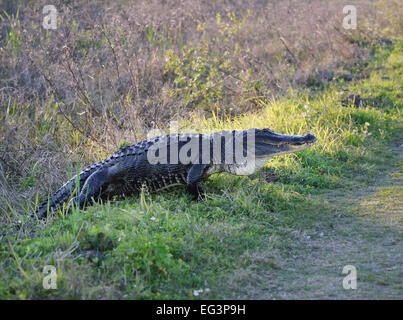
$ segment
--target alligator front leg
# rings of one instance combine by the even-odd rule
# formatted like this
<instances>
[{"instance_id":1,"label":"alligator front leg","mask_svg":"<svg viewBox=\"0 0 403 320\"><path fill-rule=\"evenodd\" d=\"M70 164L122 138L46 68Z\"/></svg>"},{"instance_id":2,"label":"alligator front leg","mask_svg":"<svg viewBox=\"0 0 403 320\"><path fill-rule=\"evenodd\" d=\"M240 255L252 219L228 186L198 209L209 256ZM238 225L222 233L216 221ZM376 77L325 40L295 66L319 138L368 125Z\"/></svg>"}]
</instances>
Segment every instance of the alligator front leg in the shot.
<instances>
[{"instance_id":1,"label":"alligator front leg","mask_svg":"<svg viewBox=\"0 0 403 320\"><path fill-rule=\"evenodd\" d=\"M100 193L101 188L107 180L109 175L108 168L104 168L97 171L90 175L85 182L81 191L79 195L71 199L68 204L68 208L71 208L72 205L77 206L81 208L85 206L85 205L91 198L95 198L96 195Z\"/></svg>"},{"instance_id":2,"label":"alligator front leg","mask_svg":"<svg viewBox=\"0 0 403 320\"><path fill-rule=\"evenodd\" d=\"M203 190L202 186L200 182L208 166L209 165L201 164L194 164L190 169L188 172L187 177L187 191L193 195L195 200L202 200Z\"/></svg>"}]
</instances>

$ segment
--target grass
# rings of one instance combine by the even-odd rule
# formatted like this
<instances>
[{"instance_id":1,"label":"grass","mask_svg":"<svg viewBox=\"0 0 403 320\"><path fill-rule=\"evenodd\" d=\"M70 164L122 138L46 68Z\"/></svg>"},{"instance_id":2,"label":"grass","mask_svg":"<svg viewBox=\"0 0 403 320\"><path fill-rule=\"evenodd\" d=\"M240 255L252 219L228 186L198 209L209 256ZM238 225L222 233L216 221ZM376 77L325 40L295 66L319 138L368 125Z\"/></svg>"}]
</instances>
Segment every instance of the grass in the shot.
<instances>
[{"instance_id":1,"label":"grass","mask_svg":"<svg viewBox=\"0 0 403 320\"><path fill-rule=\"evenodd\" d=\"M401 143L402 119L402 41L396 41L390 46L374 45L372 58L358 71L370 75L365 79L351 82L333 81L312 97L311 91L291 91L275 99L259 99L260 111L232 117L215 116L211 117L196 116L183 126L199 130L214 130L259 127L269 127L278 132L295 134L312 133L318 137L317 145L304 151L272 159L262 171L250 177L239 177L222 174L211 177L206 184L208 197L203 204L193 202L184 190L149 195L144 194L124 200L96 204L85 210L75 210L68 217L61 214L45 224L30 221L24 212L11 204L0 227L0 297L4 299L146 299L299 298L402 298L402 209L399 201L401 169L396 168ZM342 267L349 263L358 268L358 290L342 290ZM57 290L45 290L42 286L44 265L55 265L57 272ZM366 97L366 105L359 108L343 102L347 91ZM32 174L22 180L22 185L28 188L35 182L35 168ZM399 147L392 145L397 138Z\"/></svg>"}]
</instances>

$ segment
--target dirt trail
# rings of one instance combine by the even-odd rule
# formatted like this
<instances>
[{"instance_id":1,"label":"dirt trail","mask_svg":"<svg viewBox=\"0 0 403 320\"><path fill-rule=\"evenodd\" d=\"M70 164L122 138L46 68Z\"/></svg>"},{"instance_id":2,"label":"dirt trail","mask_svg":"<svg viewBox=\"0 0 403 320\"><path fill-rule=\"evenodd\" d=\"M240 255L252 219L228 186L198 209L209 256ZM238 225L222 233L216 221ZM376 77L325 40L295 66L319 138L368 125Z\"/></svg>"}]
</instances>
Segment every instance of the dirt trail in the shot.
<instances>
[{"instance_id":1,"label":"dirt trail","mask_svg":"<svg viewBox=\"0 0 403 320\"><path fill-rule=\"evenodd\" d=\"M385 162L388 167L388 173L376 178L373 182L365 184L365 188L358 188L349 192L345 190L332 191L327 194L312 197L323 209L325 218L303 235L297 250L292 250L290 256L286 258L278 270L259 271L256 275L256 283L246 287L238 298L259 299L403 299L403 139L399 139L391 147L391 159ZM346 275L341 272L346 265L353 265L357 271L357 289L343 290L343 279Z\"/></svg>"}]
</instances>

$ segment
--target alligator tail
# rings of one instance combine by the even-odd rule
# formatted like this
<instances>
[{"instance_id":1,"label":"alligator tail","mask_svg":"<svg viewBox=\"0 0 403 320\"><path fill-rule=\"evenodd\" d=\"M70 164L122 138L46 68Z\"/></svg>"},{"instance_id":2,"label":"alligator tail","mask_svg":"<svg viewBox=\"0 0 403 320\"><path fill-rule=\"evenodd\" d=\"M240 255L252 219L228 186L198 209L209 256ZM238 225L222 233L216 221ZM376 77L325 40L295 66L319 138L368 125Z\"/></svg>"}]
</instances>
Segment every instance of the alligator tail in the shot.
<instances>
[{"instance_id":1,"label":"alligator tail","mask_svg":"<svg viewBox=\"0 0 403 320\"><path fill-rule=\"evenodd\" d=\"M68 200L73 192L75 192L76 186L76 180L75 182L76 176L70 180L70 181L66 183L58 190L47 200L41 204L35 212L31 214L31 218L37 218L41 220L47 218L48 214L53 211L56 212L60 208L62 208L64 203Z\"/></svg>"},{"instance_id":2,"label":"alligator tail","mask_svg":"<svg viewBox=\"0 0 403 320\"><path fill-rule=\"evenodd\" d=\"M86 180L91 174L99 169L99 167L106 161L102 161L92 165L80 172L78 178L76 175L72 178L60 188L47 200L40 205L35 212L31 213L31 218L43 220L47 218L48 214L52 212L56 212L59 208L63 208L63 205L75 195L75 193L79 192L83 186ZM79 186L76 186L77 179L79 183Z\"/></svg>"}]
</instances>

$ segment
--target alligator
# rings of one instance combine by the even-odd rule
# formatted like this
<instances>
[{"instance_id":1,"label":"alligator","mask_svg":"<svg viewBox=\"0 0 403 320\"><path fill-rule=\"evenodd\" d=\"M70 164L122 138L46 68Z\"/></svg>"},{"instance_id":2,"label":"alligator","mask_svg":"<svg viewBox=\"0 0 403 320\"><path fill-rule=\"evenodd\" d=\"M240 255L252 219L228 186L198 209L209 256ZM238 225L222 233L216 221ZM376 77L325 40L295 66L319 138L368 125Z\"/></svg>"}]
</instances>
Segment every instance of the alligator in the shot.
<instances>
[{"instance_id":1,"label":"alligator","mask_svg":"<svg viewBox=\"0 0 403 320\"><path fill-rule=\"evenodd\" d=\"M108 158L87 167L73 177L50 197L31 214L34 219L46 219L49 213L53 213L60 209L69 210L74 206L82 208L94 201L110 199L115 196L122 197L133 195L144 190L152 192L181 186L185 186L194 199L202 201L204 192L201 181L213 174L223 172L239 175L251 175L266 164L271 157L286 153L300 151L310 146L317 140L313 134L299 135L288 135L276 133L268 128L214 132L210 134L190 133L172 134L153 138L121 149Z\"/></svg>"}]
</instances>

